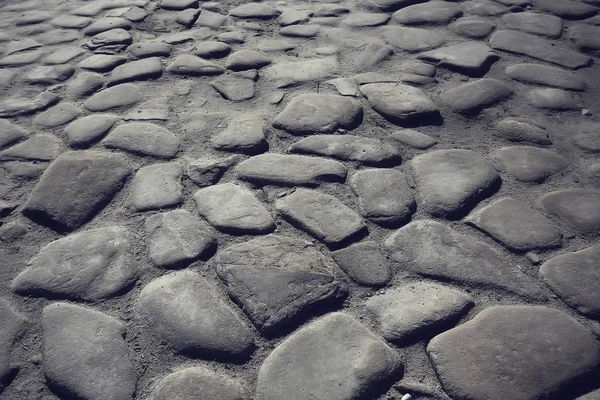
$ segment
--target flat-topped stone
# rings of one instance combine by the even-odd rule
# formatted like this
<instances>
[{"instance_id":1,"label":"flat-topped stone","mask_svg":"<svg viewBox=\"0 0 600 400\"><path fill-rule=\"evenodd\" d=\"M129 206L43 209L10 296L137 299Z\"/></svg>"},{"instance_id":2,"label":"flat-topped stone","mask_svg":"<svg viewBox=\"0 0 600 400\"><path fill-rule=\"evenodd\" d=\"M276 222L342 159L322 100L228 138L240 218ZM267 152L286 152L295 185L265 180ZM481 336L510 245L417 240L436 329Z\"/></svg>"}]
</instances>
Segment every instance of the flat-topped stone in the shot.
<instances>
[{"instance_id":1,"label":"flat-topped stone","mask_svg":"<svg viewBox=\"0 0 600 400\"><path fill-rule=\"evenodd\" d=\"M543 148L527 146L515 146L502 148L497 150L490 155L493 160L500 164L501 168L513 176L518 180L525 182L542 182L551 176L567 168L569 164L565 159L554 152Z\"/></svg>"},{"instance_id":2,"label":"flat-topped stone","mask_svg":"<svg viewBox=\"0 0 600 400\"><path fill-rule=\"evenodd\" d=\"M482 76L488 71L490 67L499 57L490 47L485 44L474 41L468 41L419 54L418 58L428 61L437 62L438 66L442 67L471 76Z\"/></svg>"},{"instance_id":3,"label":"flat-topped stone","mask_svg":"<svg viewBox=\"0 0 600 400\"><path fill-rule=\"evenodd\" d=\"M391 264L376 242L372 241L364 241L345 248L332 252L332 256L338 265L351 279L359 284L367 286L380 286L384 285L390 281L393 275Z\"/></svg>"},{"instance_id":4,"label":"flat-topped stone","mask_svg":"<svg viewBox=\"0 0 600 400\"><path fill-rule=\"evenodd\" d=\"M221 132L211 139L212 146L219 150L234 151L249 154L256 154L264 151L268 149L268 145L265 138L264 127L265 123L263 117L254 113L241 113L232 119L225 130Z\"/></svg>"},{"instance_id":5,"label":"flat-topped stone","mask_svg":"<svg viewBox=\"0 0 600 400\"><path fill-rule=\"evenodd\" d=\"M371 83L360 86L361 92L367 99L371 107L380 114L393 122L401 123L415 123L413 122L425 123L440 116L438 108L427 96L421 89L408 85L397 83Z\"/></svg>"},{"instance_id":6,"label":"flat-topped stone","mask_svg":"<svg viewBox=\"0 0 600 400\"><path fill-rule=\"evenodd\" d=\"M552 143L545 128L538 123L528 118L510 117L501 120L496 124L496 128L502 137L512 142L527 142L542 145L548 145Z\"/></svg>"},{"instance_id":7,"label":"flat-topped stone","mask_svg":"<svg viewBox=\"0 0 600 400\"><path fill-rule=\"evenodd\" d=\"M105 89L95 94L83 103L84 107L91 111L104 111L116 108L130 106L137 103L142 100L144 96L138 87L133 84L125 83Z\"/></svg>"},{"instance_id":8,"label":"flat-topped stone","mask_svg":"<svg viewBox=\"0 0 600 400\"><path fill-rule=\"evenodd\" d=\"M111 131L102 142L105 147L123 150L129 152L140 155L147 155L162 158L171 158L175 157L179 149L180 143L180 139L167 129L158 125L146 122L130 122L118 126Z\"/></svg>"},{"instance_id":9,"label":"flat-topped stone","mask_svg":"<svg viewBox=\"0 0 600 400\"><path fill-rule=\"evenodd\" d=\"M184 54L179 56L168 65L166 69L167 72L178 75L201 76L208 76L220 74L224 72L224 68L217 64L189 54Z\"/></svg>"},{"instance_id":10,"label":"flat-topped stone","mask_svg":"<svg viewBox=\"0 0 600 400\"><path fill-rule=\"evenodd\" d=\"M30 137L26 140L0 152L0 161L50 161L56 158L63 150L63 144L61 140L55 136L50 134L38 134Z\"/></svg>"},{"instance_id":11,"label":"flat-topped stone","mask_svg":"<svg viewBox=\"0 0 600 400\"><path fill-rule=\"evenodd\" d=\"M426 149L431 147L437 143L437 140L430 136L413 129L405 129L391 133L391 138L403 144L419 149Z\"/></svg>"},{"instance_id":12,"label":"flat-topped stone","mask_svg":"<svg viewBox=\"0 0 600 400\"><path fill-rule=\"evenodd\" d=\"M29 136L29 131L17 125L13 124L6 120L0 118L0 148L3 148L13 144Z\"/></svg>"},{"instance_id":13,"label":"flat-topped stone","mask_svg":"<svg viewBox=\"0 0 600 400\"><path fill-rule=\"evenodd\" d=\"M23 90L8 98L0 101L0 118L7 118L31 114L55 104L61 99L55 94L48 91L43 92L31 90Z\"/></svg>"},{"instance_id":14,"label":"flat-topped stone","mask_svg":"<svg viewBox=\"0 0 600 400\"><path fill-rule=\"evenodd\" d=\"M337 57L330 56L322 58L310 59L299 61L277 63L264 69L263 76L268 79L275 81L276 87L283 87L315 81L324 81L333 78L339 73L341 66Z\"/></svg>"},{"instance_id":15,"label":"flat-topped stone","mask_svg":"<svg viewBox=\"0 0 600 400\"><path fill-rule=\"evenodd\" d=\"M154 164L140 168L136 173L131 182L131 191L129 197L129 202L134 211L140 212L176 206L182 202L183 198L181 182L182 168L177 162Z\"/></svg>"},{"instance_id":16,"label":"flat-topped stone","mask_svg":"<svg viewBox=\"0 0 600 400\"><path fill-rule=\"evenodd\" d=\"M444 91L440 96L443 102L447 104L453 111L470 116L478 114L484 109L505 101L513 95L514 91L511 86L503 81L492 78L482 78L477 80L465 83L451 89Z\"/></svg>"},{"instance_id":17,"label":"flat-topped stone","mask_svg":"<svg viewBox=\"0 0 600 400\"><path fill-rule=\"evenodd\" d=\"M25 317L19 313L6 299L0 299L0 389L0 394L9 385L19 370L19 364L14 363L11 354L15 346L16 339L22 334L26 321Z\"/></svg>"},{"instance_id":18,"label":"flat-topped stone","mask_svg":"<svg viewBox=\"0 0 600 400\"><path fill-rule=\"evenodd\" d=\"M525 83L545 85L570 90L581 91L586 89L586 83L582 77L576 73L547 65L533 64L527 63L508 66L505 70L505 74L511 78Z\"/></svg>"},{"instance_id":19,"label":"flat-topped stone","mask_svg":"<svg viewBox=\"0 0 600 400\"><path fill-rule=\"evenodd\" d=\"M489 21L478 17L462 17L457 20L449 26L450 29L462 35L472 39L481 39L486 37L495 29L496 25Z\"/></svg>"},{"instance_id":20,"label":"flat-topped stone","mask_svg":"<svg viewBox=\"0 0 600 400\"><path fill-rule=\"evenodd\" d=\"M208 398L212 400L245 400L249 398L242 382L208 368L200 366L179 369L171 373L160 379L153 390L151 396L152 400L200 400Z\"/></svg>"},{"instance_id":21,"label":"flat-topped stone","mask_svg":"<svg viewBox=\"0 0 600 400\"><path fill-rule=\"evenodd\" d=\"M54 128L68 123L82 114L82 110L75 105L69 102L61 102L56 105L41 113L36 116L33 121L34 124L40 126L47 128Z\"/></svg>"},{"instance_id":22,"label":"flat-topped stone","mask_svg":"<svg viewBox=\"0 0 600 400\"><path fill-rule=\"evenodd\" d=\"M239 6L229 11L229 15L239 18L266 19L270 19L276 17L280 14L279 11L268 4L256 3L247 3Z\"/></svg>"},{"instance_id":23,"label":"flat-topped stone","mask_svg":"<svg viewBox=\"0 0 600 400\"><path fill-rule=\"evenodd\" d=\"M103 137L114 125L118 118L116 115L102 114L96 114L80 118L70 123L64 130L67 137L68 145L74 148L79 148L88 147Z\"/></svg>"},{"instance_id":24,"label":"flat-topped stone","mask_svg":"<svg viewBox=\"0 0 600 400\"><path fill-rule=\"evenodd\" d=\"M570 92L561 89L553 88L540 88L531 90L527 93L527 97L533 106L542 109L557 111L564 111L579 110L582 108L580 98L576 95Z\"/></svg>"},{"instance_id":25,"label":"flat-topped stone","mask_svg":"<svg viewBox=\"0 0 600 400\"><path fill-rule=\"evenodd\" d=\"M118 55L96 54L82 60L77 64L80 68L97 72L107 72L113 70L117 66L127 62L127 58L123 56Z\"/></svg>"},{"instance_id":26,"label":"flat-topped stone","mask_svg":"<svg viewBox=\"0 0 600 400\"><path fill-rule=\"evenodd\" d=\"M577 49L583 52L589 52L597 55L600 48L600 26L594 26L586 24L580 24L568 28L567 32L567 36Z\"/></svg>"},{"instance_id":27,"label":"flat-topped stone","mask_svg":"<svg viewBox=\"0 0 600 400\"><path fill-rule=\"evenodd\" d=\"M116 67L112 72L107 83L110 86L130 81L154 79L159 78L163 72L163 67L159 57L150 57L145 59L129 62Z\"/></svg>"},{"instance_id":28,"label":"flat-topped stone","mask_svg":"<svg viewBox=\"0 0 600 400\"><path fill-rule=\"evenodd\" d=\"M578 20L592 17L598 13L598 9L591 5L576 1L568 0L534 0L535 7L542 11L548 12L556 15L562 18L574 20Z\"/></svg>"},{"instance_id":29,"label":"flat-topped stone","mask_svg":"<svg viewBox=\"0 0 600 400\"><path fill-rule=\"evenodd\" d=\"M506 27L505 28L523 31L529 33L553 38L557 38L562 35L563 27L562 19L556 16L533 12L523 12L519 13L509 13L503 16L502 17L502 21Z\"/></svg>"},{"instance_id":30,"label":"flat-topped stone","mask_svg":"<svg viewBox=\"0 0 600 400\"><path fill-rule=\"evenodd\" d=\"M384 26L380 31L382 36L386 42L405 51L412 52L418 52L430 50L440 46L445 42L445 37L441 33L426 29L409 27L395 26Z\"/></svg>"},{"instance_id":31,"label":"flat-topped stone","mask_svg":"<svg viewBox=\"0 0 600 400\"><path fill-rule=\"evenodd\" d=\"M464 13L460 5L455 3L435 0L437 1L431 1L420 4L412 5L403 8L393 14L393 18L399 23L407 25L434 24L447 24L453 19L459 17Z\"/></svg>"},{"instance_id":32,"label":"flat-topped stone","mask_svg":"<svg viewBox=\"0 0 600 400\"><path fill-rule=\"evenodd\" d=\"M552 192L543 196L540 201L543 206L550 212L556 215L564 222L571 227L579 231L586 232L597 232L600 228L600 207L597 206L600 204L600 191L584 189L564 189Z\"/></svg>"}]
</instances>

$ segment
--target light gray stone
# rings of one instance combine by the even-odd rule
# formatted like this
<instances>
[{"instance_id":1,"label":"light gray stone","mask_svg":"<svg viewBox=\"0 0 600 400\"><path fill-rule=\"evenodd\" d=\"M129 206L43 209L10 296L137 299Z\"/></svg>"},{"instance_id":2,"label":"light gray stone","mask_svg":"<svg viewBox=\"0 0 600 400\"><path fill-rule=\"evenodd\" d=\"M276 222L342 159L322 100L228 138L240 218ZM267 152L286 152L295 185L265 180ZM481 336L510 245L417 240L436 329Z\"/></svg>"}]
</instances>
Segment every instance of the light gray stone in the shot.
<instances>
[{"instance_id":1,"label":"light gray stone","mask_svg":"<svg viewBox=\"0 0 600 400\"><path fill-rule=\"evenodd\" d=\"M380 286L384 285L390 281L394 272L389 261L382 251L377 243L373 241L364 241L345 248L332 252L332 256L340 268L354 281L362 285L371 286Z\"/></svg>"},{"instance_id":2,"label":"light gray stone","mask_svg":"<svg viewBox=\"0 0 600 400\"><path fill-rule=\"evenodd\" d=\"M579 74L575 73L551 66L536 64L519 64L510 66L505 69L505 74L511 78L517 80L527 83L545 85L570 90L582 91L586 89L586 84L583 78Z\"/></svg>"},{"instance_id":3,"label":"light gray stone","mask_svg":"<svg viewBox=\"0 0 600 400\"><path fill-rule=\"evenodd\" d=\"M490 67L499 57L488 45L475 41L469 41L447 46L439 49L433 50L420 54L419 58L427 61L436 62L438 66L442 67L471 76L482 76L488 71Z\"/></svg>"},{"instance_id":4,"label":"light gray stone","mask_svg":"<svg viewBox=\"0 0 600 400\"><path fill-rule=\"evenodd\" d=\"M453 19L462 16L463 12L460 5L452 2L440 1L430 1L420 4L411 5L398 10L392 15L395 20L400 23L406 25L439 24L447 24Z\"/></svg>"},{"instance_id":5,"label":"light gray stone","mask_svg":"<svg viewBox=\"0 0 600 400\"><path fill-rule=\"evenodd\" d=\"M393 83L373 83L360 86L361 92L367 99L371 107L377 112L386 118L399 123L411 122L417 120L427 121L432 117L439 116L439 111L437 107L427 96L422 90L408 85Z\"/></svg>"},{"instance_id":6,"label":"light gray stone","mask_svg":"<svg viewBox=\"0 0 600 400\"><path fill-rule=\"evenodd\" d=\"M454 88L444 91L440 96L443 102L447 104L453 111L467 115L475 115L479 113L484 109L495 105L506 100L513 95L514 91L511 86L501 80L490 78L483 78L477 80L462 84Z\"/></svg>"},{"instance_id":7,"label":"light gray stone","mask_svg":"<svg viewBox=\"0 0 600 400\"><path fill-rule=\"evenodd\" d=\"M234 151L250 154L255 154L265 151L268 147L264 131L264 121L262 116L254 113L243 113L234 117L229 123L228 127L211 139L212 146L219 150Z\"/></svg>"},{"instance_id":8,"label":"light gray stone","mask_svg":"<svg viewBox=\"0 0 600 400\"><path fill-rule=\"evenodd\" d=\"M533 105L538 108L558 111L581 110L580 100L577 96L570 92L561 89L549 88L542 88L538 89L533 89L527 94L528 98Z\"/></svg>"},{"instance_id":9,"label":"light gray stone","mask_svg":"<svg viewBox=\"0 0 600 400\"><path fill-rule=\"evenodd\" d=\"M129 201L133 209L138 212L153 210L175 206L181 203L183 198L181 182L182 168L177 162L170 163L161 163L148 166L139 169L132 180Z\"/></svg>"},{"instance_id":10,"label":"light gray stone","mask_svg":"<svg viewBox=\"0 0 600 400\"><path fill-rule=\"evenodd\" d=\"M582 232L596 232L600 230L600 207L597 206L600 204L600 191L584 189L565 189L552 192L543 196L540 201L543 206L551 213L556 215L564 222L571 227Z\"/></svg>"},{"instance_id":11,"label":"light gray stone","mask_svg":"<svg viewBox=\"0 0 600 400\"><path fill-rule=\"evenodd\" d=\"M513 176L518 180L525 182L542 182L551 176L563 170L569 166L568 162L564 158L549 150L537 147L523 146L515 146L513 147L507 147L497 150L490 155L493 160L500 164L501 168Z\"/></svg>"},{"instance_id":12,"label":"light gray stone","mask_svg":"<svg viewBox=\"0 0 600 400\"><path fill-rule=\"evenodd\" d=\"M79 148L88 147L96 142L101 138L113 127L117 120L117 116L105 114L96 114L77 119L69 124L64 130L69 145L74 148Z\"/></svg>"},{"instance_id":13,"label":"light gray stone","mask_svg":"<svg viewBox=\"0 0 600 400\"><path fill-rule=\"evenodd\" d=\"M519 13L509 13L501 17L506 28L511 29L520 30L529 33L553 38L557 38L562 35L563 25L561 18L551 15L541 13L529 12L523 12Z\"/></svg>"},{"instance_id":14,"label":"light gray stone","mask_svg":"<svg viewBox=\"0 0 600 400\"><path fill-rule=\"evenodd\" d=\"M50 134L38 134L32 136L28 139L0 152L0 161L50 161L56 158L62 152L63 144L61 140L55 136Z\"/></svg>"},{"instance_id":15,"label":"light gray stone","mask_svg":"<svg viewBox=\"0 0 600 400\"><path fill-rule=\"evenodd\" d=\"M218 373L206 367L197 366L178 369L162 378L156 385L151 394L150 400L201 400L205 399L218 400L246 400L250 398L241 382L224 374Z\"/></svg>"},{"instance_id":16,"label":"light gray stone","mask_svg":"<svg viewBox=\"0 0 600 400\"><path fill-rule=\"evenodd\" d=\"M525 118L515 118L511 117L501 120L496 124L496 128L502 137L512 142L528 142L543 145L548 145L552 143L545 128L535 121Z\"/></svg>"},{"instance_id":17,"label":"light gray stone","mask_svg":"<svg viewBox=\"0 0 600 400\"><path fill-rule=\"evenodd\" d=\"M163 72L163 68L161 60L159 57L150 57L135 61L132 61L116 67L112 72L107 83L110 86L131 81L154 79L159 78Z\"/></svg>"},{"instance_id":18,"label":"light gray stone","mask_svg":"<svg viewBox=\"0 0 600 400\"><path fill-rule=\"evenodd\" d=\"M335 77L341 69L340 63L336 57L327 57L318 59L309 59L301 61L277 63L266 68L262 75L267 79L275 81L276 87L282 87L300 84L308 82L324 81Z\"/></svg>"},{"instance_id":19,"label":"light gray stone","mask_svg":"<svg viewBox=\"0 0 600 400\"><path fill-rule=\"evenodd\" d=\"M116 126L102 142L103 146L122 150L141 155L147 155L162 158L174 158L179 150L180 143L180 139L170 131L158 125L145 122L132 122Z\"/></svg>"},{"instance_id":20,"label":"light gray stone","mask_svg":"<svg viewBox=\"0 0 600 400\"><path fill-rule=\"evenodd\" d=\"M83 103L84 107L91 111L104 111L116 108L130 106L137 103L142 100L144 96L138 87L133 84L125 83L105 89L95 94Z\"/></svg>"},{"instance_id":21,"label":"light gray stone","mask_svg":"<svg viewBox=\"0 0 600 400\"><path fill-rule=\"evenodd\" d=\"M392 133L391 138L409 146L414 147L418 149L426 149L436 144L437 140L430 136L415 130L411 129L403 129L405 130L397 131Z\"/></svg>"},{"instance_id":22,"label":"light gray stone","mask_svg":"<svg viewBox=\"0 0 600 400\"><path fill-rule=\"evenodd\" d=\"M25 325L26 321L25 317L15 310L8 301L4 299L0 299L0 394L11 382L19 370L20 366L18 364L14 364L11 355L16 340L21 334Z\"/></svg>"},{"instance_id":23,"label":"light gray stone","mask_svg":"<svg viewBox=\"0 0 600 400\"><path fill-rule=\"evenodd\" d=\"M33 124L48 128L54 128L68 123L82 114L82 110L78 107L71 103L62 102L39 114L33 119Z\"/></svg>"},{"instance_id":24,"label":"light gray stone","mask_svg":"<svg viewBox=\"0 0 600 400\"><path fill-rule=\"evenodd\" d=\"M178 75L197 76L207 76L222 74L225 70L219 65L210 61L203 60L203 59L190 54L184 54L179 56L167 66L166 71L170 73Z\"/></svg>"}]
</instances>

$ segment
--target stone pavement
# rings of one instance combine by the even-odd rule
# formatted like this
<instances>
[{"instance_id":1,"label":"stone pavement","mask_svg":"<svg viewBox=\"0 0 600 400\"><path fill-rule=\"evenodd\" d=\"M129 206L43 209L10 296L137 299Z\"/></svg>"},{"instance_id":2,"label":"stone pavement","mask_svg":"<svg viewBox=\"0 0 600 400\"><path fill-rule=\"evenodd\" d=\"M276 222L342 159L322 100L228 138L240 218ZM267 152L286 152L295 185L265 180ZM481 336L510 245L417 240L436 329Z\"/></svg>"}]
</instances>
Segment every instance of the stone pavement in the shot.
<instances>
[{"instance_id":1,"label":"stone pavement","mask_svg":"<svg viewBox=\"0 0 600 400\"><path fill-rule=\"evenodd\" d=\"M177 0L3 0L0 9L0 399L15 400L241 400L459 399L464 400L600 400L600 0L295 0L262 2Z\"/></svg>"}]
</instances>

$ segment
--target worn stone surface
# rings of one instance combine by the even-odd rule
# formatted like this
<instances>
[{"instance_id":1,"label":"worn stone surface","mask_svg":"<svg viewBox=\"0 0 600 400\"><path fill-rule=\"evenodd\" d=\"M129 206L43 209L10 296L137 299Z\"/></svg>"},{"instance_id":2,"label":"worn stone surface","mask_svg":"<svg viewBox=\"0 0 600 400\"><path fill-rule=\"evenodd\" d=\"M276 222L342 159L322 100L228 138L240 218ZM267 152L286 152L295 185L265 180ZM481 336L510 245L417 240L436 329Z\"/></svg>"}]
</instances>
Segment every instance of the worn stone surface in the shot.
<instances>
[{"instance_id":1,"label":"worn stone surface","mask_svg":"<svg viewBox=\"0 0 600 400\"><path fill-rule=\"evenodd\" d=\"M575 46L580 51L597 54L600 49L600 39L597 37L600 33L600 27L583 24L570 27L567 31L567 35L569 39Z\"/></svg>"},{"instance_id":2,"label":"worn stone surface","mask_svg":"<svg viewBox=\"0 0 600 400\"><path fill-rule=\"evenodd\" d=\"M600 192L592 190L580 189L562 189L545 195L540 199L541 203L549 212L554 214L571 227L579 231L586 232L597 232L600 228L600 209L598 205L600 201Z\"/></svg>"},{"instance_id":3,"label":"worn stone surface","mask_svg":"<svg viewBox=\"0 0 600 400\"><path fill-rule=\"evenodd\" d=\"M15 342L22 333L26 321L25 317L18 312L6 299L0 299L0 388L0 394L10 383L19 370L19 365L13 363L11 354L15 344Z\"/></svg>"},{"instance_id":4,"label":"worn stone surface","mask_svg":"<svg viewBox=\"0 0 600 400\"><path fill-rule=\"evenodd\" d=\"M29 132L24 128L17 125L13 124L6 120L0 118L0 149L11 145L29 136Z\"/></svg>"},{"instance_id":5,"label":"worn stone surface","mask_svg":"<svg viewBox=\"0 0 600 400\"><path fill-rule=\"evenodd\" d=\"M143 99L143 94L136 85L126 83L105 89L95 94L83 103L84 107L91 111L105 111L111 109L133 105Z\"/></svg>"},{"instance_id":6,"label":"worn stone surface","mask_svg":"<svg viewBox=\"0 0 600 400\"><path fill-rule=\"evenodd\" d=\"M537 108L558 111L565 111L581 109L581 103L579 98L572 93L561 89L551 88L544 88L540 89L533 89L528 93L528 97L531 103Z\"/></svg>"},{"instance_id":7,"label":"worn stone surface","mask_svg":"<svg viewBox=\"0 0 600 400\"><path fill-rule=\"evenodd\" d=\"M140 60L132 61L119 66L112 70L111 74L108 81L109 86L131 81L154 79L159 78L163 72L163 67L159 57L150 57Z\"/></svg>"},{"instance_id":8,"label":"worn stone surface","mask_svg":"<svg viewBox=\"0 0 600 400\"><path fill-rule=\"evenodd\" d=\"M255 84L254 80L235 76L223 76L212 81L211 84L214 88L223 98L235 102L245 101L251 99L255 96Z\"/></svg>"},{"instance_id":9,"label":"worn stone surface","mask_svg":"<svg viewBox=\"0 0 600 400\"><path fill-rule=\"evenodd\" d=\"M502 169L520 181L527 182L542 182L551 176L567 168L569 164L564 158L549 150L541 148L528 146L515 146L513 147L507 147L497 150L490 155L492 159L498 163Z\"/></svg>"},{"instance_id":10,"label":"worn stone surface","mask_svg":"<svg viewBox=\"0 0 600 400\"><path fill-rule=\"evenodd\" d=\"M68 144L72 147L77 148L88 147L100 139L113 127L117 120L117 116L106 114L97 114L80 118L69 124L64 130L67 137Z\"/></svg>"},{"instance_id":11,"label":"worn stone surface","mask_svg":"<svg viewBox=\"0 0 600 400\"><path fill-rule=\"evenodd\" d=\"M62 102L39 114L34 118L33 123L36 125L47 128L54 128L68 123L82 114L82 110L71 103Z\"/></svg>"},{"instance_id":12,"label":"worn stone surface","mask_svg":"<svg viewBox=\"0 0 600 400\"><path fill-rule=\"evenodd\" d=\"M372 286L379 286L384 285L389 282L393 275L393 270L389 261L382 251L377 243L373 241L364 241L345 248L332 252L332 256L340 268L353 280L361 285Z\"/></svg>"},{"instance_id":13,"label":"worn stone surface","mask_svg":"<svg viewBox=\"0 0 600 400\"><path fill-rule=\"evenodd\" d=\"M324 57L326 58L309 59L301 61L297 61L281 63L267 67L264 71L264 76L269 79L275 81L277 87L283 87L315 81L324 81L335 77L341 67L339 60L335 57Z\"/></svg>"},{"instance_id":14,"label":"worn stone surface","mask_svg":"<svg viewBox=\"0 0 600 400\"><path fill-rule=\"evenodd\" d=\"M189 54L185 54L179 56L167 66L166 71L177 75L200 76L204 76L217 75L223 73L224 69L220 66L210 61L203 60L203 59Z\"/></svg>"},{"instance_id":15,"label":"worn stone surface","mask_svg":"<svg viewBox=\"0 0 600 400\"><path fill-rule=\"evenodd\" d=\"M508 99L514 92L510 85L500 80L491 78L483 78L478 80L469 82L443 92L440 97L453 111L468 115L472 115L477 114L484 109L495 105Z\"/></svg>"},{"instance_id":16,"label":"worn stone surface","mask_svg":"<svg viewBox=\"0 0 600 400\"><path fill-rule=\"evenodd\" d=\"M528 33L555 38L562 36L563 27L563 23L560 17L541 13L527 12L523 12L521 13L508 13L502 17L502 21L508 29L520 30Z\"/></svg>"},{"instance_id":17,"label":"worn stone surface","mask_svg":"<svg viewBox=\"0 0 600 400\"><path fill-rule=\"evenodd\" d=\"M406 145L414 147L418 149L426 149L436 144L437 140L430 136L413 129L406 129L398 131L392 133L391 137L396 140Z\"/></svg>"},{"instance_id":18,"label":"worn stone surface","mask_svg":"<svg viewBox=\"0 0 600 400\"><path fill-rule=\"evenodd\" d=\"M443 1L431 1L420 4L412 5L403 8L393 14L393 18L398 22L402 24L409 25L434 24L445 24L449 22L454 18L461 16L463 12L461 6L455 3Z\"/></svg>"},{"instance_id":19,"label":"worn stone surface","mask_svg":"<svg viewBox=\"0 0 600 400\"><path fill-rule=\"evenodd\" d=\"M171 163L159 163L144 167L138 170L132 180L129 201L133 209L139 212L171 207L180 204L183 198L181 182L182 168L177 162Z\"/></svg>"},{"instance_id":20,"label":"worn stone surface","mask_svg":"<svg viewBox=\"0 0 600 400\"><path fill-rule=\"evenodd\" d=\"M220 150L234 151L249 154L255 154L265 151L267 148L266 138L264 132L264 127L265 123L262 116L248 113L249 114L240 114L232 119L226 129L218 134L211 140L211 144L216 148Z\"/></svg>"},{"instance_id":21,"label":"worn stone surface","mask_svg":"<svg viewBox=\"0 0 600 400\"><path fill-rule=\"evenodd\" d=\"M512 78L526 83L537 84L561 88L563 89L581 91L585 89L587 85L583 79L575 73L558 68L550 66L535 64L519 64L510 66L505 69L505 74Z\"/></svg>"},{"instance_id":22,"label":"worn stone surface","mask_svg":"<svg viewBox=\"0 0 600 400\"><path fill-rule=\"evenodd\" d=\"M419 52L433 49L442 45L445 41L444 36L437 32L419 28L395 26L386 26L381 29L382 35L386 42L405 51L412 52Z\"/></svg>"},{"instance_id":23,"label":"worn stone surface","mask_svg":"<svg viewBox=\"0 0 600 400\"><path fill-rule=\"evenodd\" d=\"M514 399L527 399L557 396L566 385L597 367L600 362L600 355L596 339L584 326L563 312L539 306L503 306L489 308L481 312L472 320L434 338L427 346L427 351L446 392L454 398L485 399L504 399L508 396Z\"/></svg>"},{"instance_id":24,"label":"worn stone surface","mask_svg":"<svg viewBox=\"0 0 600 400\"><path fill-rule=\"evenodd\" d=\"M490 47L485 44L474 41L470 41L452 45L420 54L419 58L425 60L435 62L442 67L471 76L482 76L499 57Z\"/></svg>"},{"instance_id":25,"label":"worn stone surface","mask_svg":"<svg viewBox=\"0 0 600 400\"><path fill-rule=\"evenodd\" d=\"M105 147L118 149L141 155L147 155L162 158L172 158L177 154L180 144L180 139L167 129L155 124L144 122L132 122L116 126L102 142Z\"/></svg>"},{"instance_id":26,"label":"worn stone surface","mask_svg":"<svg viewBox=\"0 0 600 400\"><path fill-rule=\"evenodd\" d=\"M247 391L239 380L231 378L224 374L217 373L208 368L199 366L179 369L167 375L160 380L152 392L151 400L201 400L205 398L209 398L215 400L243 400L248 398Z\"/></svg>"},{"instance_id":27,"label":"worn stone surface","mask_svg":"<svg viewBox=\"0 0 600 400\"><path fill-rule=\"evenodd\" d=\"M535 121L525 118L505 118L496 123L496 128L501 136L512 142L527 142L542 145L548 145L552 143L547 132L544 127Z\"/></svg>"},{"instance_id":28,"label":"worn stone surface","mask_svg":"<svg viewBox=\"0 0 600 400\"><path fill-rule=\"evenodd\" d=\"M38 134L32 136L28 139L0 152L0 161L11 161L15 160L20 161L50 161L56 158L61 153L63 145L61 140L54 135L46 134Z\"/></svg>"},{"instance_id":29,"label":"worn stone surface","mask_svg":"<svg viewBox=\"0 0 600 400\"><path fill-rule=\"evenodd\" d=\"M379 83L365 84L360 87L361 92L367 99L371 107L380 114L389 119L401 123L422 119L426 119L437 116L439 113L437 106L430 100L422 90L411 86L402 84Z\"/></svg>"}]
</instances>

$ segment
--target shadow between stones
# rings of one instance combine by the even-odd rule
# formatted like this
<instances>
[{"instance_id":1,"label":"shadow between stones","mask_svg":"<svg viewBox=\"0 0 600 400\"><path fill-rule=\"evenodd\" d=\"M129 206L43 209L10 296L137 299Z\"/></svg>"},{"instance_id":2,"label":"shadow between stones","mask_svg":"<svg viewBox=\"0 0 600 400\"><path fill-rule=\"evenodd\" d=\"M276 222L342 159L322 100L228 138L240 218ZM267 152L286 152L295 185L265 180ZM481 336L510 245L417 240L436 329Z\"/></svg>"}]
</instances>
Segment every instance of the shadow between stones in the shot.
<instances>
[{"instance_id":1,"label":"shadow between stones","mask_svg":"<svg viewBox=\"0 0 600 400\"><path fill-rule=\"evenodd\" d=\"M490 197L497 192L500 188L502 184L502 179L498 176L491 184L488 188L483 189L464 201L464 202L456 211L441 215L449 220L459 220L464 218L480 203L484 200Z\"/></svg>"},{"instance_id":2,"label":"shadow between stones","mask_svg":"<svg viewBox=\"0 0 600 400\"><path fill-rule=\"evenodd\" d=\"M399 119L390 117L385 117L385 119L394 124L406 128L415 128L423 126L442 126L444 123L443 117L439 111L432 111L434 112L425 113L420 115L407 118L403 119Z\"/></svg>"},{"instance_id":3,"label":"shadow between stones","mask_svg":"<svg viewBox=\"0 0 600 400\"><path fill-rule=\"evenodd\" d=\"M382 398L392 387L395 383L399 381L404 375L404 365L400 365L398 368L385 379L378 382L372 385L364 392L358 395L355 400L370 400Z\"/></svg>"}]
</instances>

